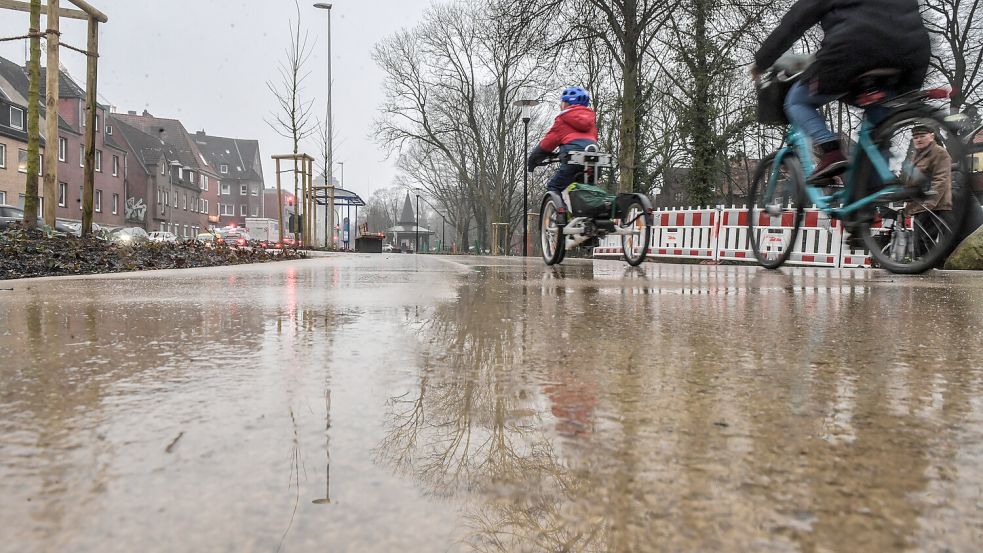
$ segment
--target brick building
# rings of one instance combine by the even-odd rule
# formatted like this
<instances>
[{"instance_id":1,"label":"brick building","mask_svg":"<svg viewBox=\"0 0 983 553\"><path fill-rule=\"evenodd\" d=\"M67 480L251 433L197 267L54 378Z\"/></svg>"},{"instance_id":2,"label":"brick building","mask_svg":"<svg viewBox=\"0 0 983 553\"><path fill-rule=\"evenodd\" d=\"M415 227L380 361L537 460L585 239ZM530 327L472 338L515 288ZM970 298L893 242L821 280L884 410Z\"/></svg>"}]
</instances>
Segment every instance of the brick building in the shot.
<instances>
[{"instance_id":1,"label":"brick building","mask_svg":"<svg viewBox=\"0 0 983 553\"><path fill-rule=\"evenodd\" d=\"M211 168L217 170L219 183L210 193L210 198L216 205L214 212L219 217L218 226L227 226L231 225L244 226L246 217L266 217L264 197L264 183L260 150L258 141L211 136L202 131L197 131L193 138L196 145Z\"/></svg>"}]
</instances>

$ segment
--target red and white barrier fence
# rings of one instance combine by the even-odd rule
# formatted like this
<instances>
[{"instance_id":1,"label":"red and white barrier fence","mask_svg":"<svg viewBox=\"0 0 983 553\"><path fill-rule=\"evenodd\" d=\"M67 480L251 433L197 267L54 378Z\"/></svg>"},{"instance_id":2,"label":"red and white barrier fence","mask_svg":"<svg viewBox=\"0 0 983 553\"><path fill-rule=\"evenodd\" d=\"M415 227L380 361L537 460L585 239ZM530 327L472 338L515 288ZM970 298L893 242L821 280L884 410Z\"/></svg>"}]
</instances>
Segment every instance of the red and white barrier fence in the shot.
<instances>
[{"instance_id":1,"label":"red and white barrier fence","mask_svg":"<svg viewBox=\"0 0 983 553\"><path fill-rule=\"evenodd\" d=\"M656 258L701 259L719 261L755 261L749 236L747 207L729 207L657 210L654 215L649 254ZM871 266L871 258L865 250L852 250L845 242L846 234L841 223L817 209L807 209L794 244L794 249L787 262L791 265L843 268ZM759 218L756 228L760 242L767 248L771 244L778 249L786 243L794 221L792 213L773 216L757 211L754 215ZM597 258L621 257L622 253L620 236L608 236L594 250L593 255Z\"/></svg>"}]
</instances>

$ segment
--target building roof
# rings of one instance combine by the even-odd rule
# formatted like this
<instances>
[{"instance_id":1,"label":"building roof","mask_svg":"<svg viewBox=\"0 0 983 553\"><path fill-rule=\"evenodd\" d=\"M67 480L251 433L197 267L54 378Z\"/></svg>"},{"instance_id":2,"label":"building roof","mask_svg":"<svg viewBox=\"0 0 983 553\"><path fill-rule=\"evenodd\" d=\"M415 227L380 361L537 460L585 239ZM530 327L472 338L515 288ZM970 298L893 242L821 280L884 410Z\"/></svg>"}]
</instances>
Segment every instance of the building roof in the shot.
<instances>
[{"instance_id":1,"label":"building roof","mask_svg":"<svg viewBox=\"0 0 983 553\"><path fill-rule=\"evenodd\" d=\"M404 205L397 223L399 225L415 225L417 219L412 206L409 193L407 193L405 198Z\"/></svg>"},{"instance_id":2,"label":"building roof","mask_svg":"<svg viewBox=\"0 0 983 553\"><path fill-rule=\"evenodd\" d=\"M181 122L177 120L154 117L145 110L142 115L137 115L133 112L126 114L114 114L113 116L117 122L121 122L153 137L159 137L158 142L163 141L165 146L170 148L173 156L169 155L168 160L177 161L185 167L198 171L206 170L210 173L218 175L218 169L210 166L194 142Z\"/></svg>"},{"instance_id":3,"label":"building roof","mask_svg":"<svg viewBox=\"0 0 983 553\"><path fill-rule=\"evenodd\" d=\"M197 131L194 136L194 142L207 161L222 178L263 181L262 176L255 169L253 162L259 154L259 141L213 136L208 135L203 131ZM228 173L221 173L220 169L222 165L228 165Z\"/></svg>"},{"instance_id":4,"label":"building roof","mask_svg":"<svg viewBox=\"0 0 983 553\"><path fill-rule=\"evenodd\" d=\"M3 94L16 104L26 108L30 82L27 69L5 58L0 57L0 86L3 90ZM60 74L59 85L60 98L84 98L84 93L75 81L63 70ZM41 67L40 84L41 114L43 119L46 115L46 110L43 99L46 94L45 68ZM77 134L81 134L78 129L74 128L59 115L59 129ZM44 124L42 120L41 125L42 137L44 132Z\"/></svg>"},{"instance_id":5,"label":"building roof","mask_svg":"<svg viewBox=\"0 0 983 553\"><path fill-rule=\"evenodd\" d=\"M159 138L150 135L118 119L113 115L113 121L114 129L119 133L120 141L124 142L129 145L129 150L133 152L134 156L145 172L149 173L148 165L158 165L162 156L166 159L177 159L177 154L172 146L162 143Z\"/></svg>"}]
</instances>

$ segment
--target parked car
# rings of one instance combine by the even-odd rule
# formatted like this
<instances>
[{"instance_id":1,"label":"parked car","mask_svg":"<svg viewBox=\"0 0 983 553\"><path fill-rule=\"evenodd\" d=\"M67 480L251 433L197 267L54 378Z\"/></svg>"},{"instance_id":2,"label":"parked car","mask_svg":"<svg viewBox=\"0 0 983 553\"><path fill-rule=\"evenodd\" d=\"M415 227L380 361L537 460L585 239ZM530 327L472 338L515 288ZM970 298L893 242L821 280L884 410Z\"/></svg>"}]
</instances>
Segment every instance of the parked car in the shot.
<instances>
[{"instance_id":1,"label":"parked car","mask_svg":"<svg viewBox=\"0 0 983 553\"><path fill-rule=\"evenodd\" d=\"M0 205L0 230L6 229L12 225L23 221L24 213L23 209L14 206L6 205ZM69 234L75 234L72 228L62 221L56 220L54 229L56 233ZM37 223L39 227L44 225L43 218L39 217Z\"/></svg>"},{"instance_id":2,"label":"parked car","mask_svg":"<svg viewBox=\"0 0 983 553\"><path fill-rule=\"evenodd\" d=\"M111 239L115 242L126 245L137 244L145 242L149 240L149 235L142 227L124 227L115 230L111 235Z\"/></svg>"},{"instance_id":3,"label":"parked car","mask_svg":"<svg viewBox=\"0 0 983 553\"><path fill-rule=\"evenodd\" d=\"M221 239L224 239L225 243L231 247L244 248L250 248L252 240L248 232L240 228L235 228L233 229L227 229L220 232Z\"/></svg>"},{"instance_id":4,"label":"parked car","mask_svg":"<svg viewBox=\"0 0 983 553\"><path fill-rule=\"evenodd\" d=\"M148 239L153 242L177 242L178 240L177 236L171 232L163 231L155 231L148 234Z\"/></svg>"},{"instance_id":5,"label":"parked car","mask_svg":"<svg viewBox=\"0 0 983 553\"><path fill-rule=\"evenodd\" d=\"M116 229L94 223L92 223L92 235L103 240L110 240L112 234ZM61 219L55 221L61 224L71 231L66 234L71 234L77 237L81 237L81 233L82 223L74 221L60 220Z\"/></svg>"},{"instance_id":6,"label":"parked car","mask_svg":"<svg viewBox=\"0 0 983 553\"><path fill-rule=\"evenodd\" d=\"M207 231L199 233L195 238L195 241L203 244L207 247L214 247L225 243L225 241L218 233Z\"/></svg>"}]
</instances>

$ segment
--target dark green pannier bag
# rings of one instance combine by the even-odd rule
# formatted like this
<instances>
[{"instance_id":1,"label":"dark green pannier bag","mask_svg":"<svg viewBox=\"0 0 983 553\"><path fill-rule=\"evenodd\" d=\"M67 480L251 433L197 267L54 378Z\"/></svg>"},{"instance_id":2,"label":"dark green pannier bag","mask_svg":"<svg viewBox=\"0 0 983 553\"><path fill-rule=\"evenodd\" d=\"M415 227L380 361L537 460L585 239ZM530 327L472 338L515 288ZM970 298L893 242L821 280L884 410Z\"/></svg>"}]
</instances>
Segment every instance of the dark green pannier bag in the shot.
<instances>
[{"instance_id":1,"label":"dark green pannier bag","mask_svg":"<svg viewBox=\"0 0 983 553\"><path fill-rule=\"evenodd\" d=\"M563 191L564 198L570 209L572 217L590 217L594 218L603 217L612 218L616 196L608 193L605 189L595 186L579 183L573 183Z\"/></svg>"}]
</instances>

